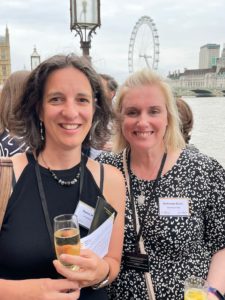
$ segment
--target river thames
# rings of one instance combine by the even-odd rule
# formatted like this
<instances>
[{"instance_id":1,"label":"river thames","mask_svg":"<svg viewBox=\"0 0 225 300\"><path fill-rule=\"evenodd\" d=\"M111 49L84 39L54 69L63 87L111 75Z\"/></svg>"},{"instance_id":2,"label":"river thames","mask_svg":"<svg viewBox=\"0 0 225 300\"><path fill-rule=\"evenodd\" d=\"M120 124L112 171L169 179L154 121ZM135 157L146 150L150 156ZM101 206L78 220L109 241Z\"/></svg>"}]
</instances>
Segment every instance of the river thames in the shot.
<instances>
[{"instance_id":1,"label":"river thames","mask_svg":"<svg viewBox=\"0 0 225 300\"><path fill-rule=\"evenodd\" d=\"M217 159L223 166L225 169L225 97L209 97L205 98L201 97L187 97L183 96L182 98L189 104L192 109L194 117L194 126L190 143L194 144L200 151L204 153Z\"/></svg>"}]
</instances>

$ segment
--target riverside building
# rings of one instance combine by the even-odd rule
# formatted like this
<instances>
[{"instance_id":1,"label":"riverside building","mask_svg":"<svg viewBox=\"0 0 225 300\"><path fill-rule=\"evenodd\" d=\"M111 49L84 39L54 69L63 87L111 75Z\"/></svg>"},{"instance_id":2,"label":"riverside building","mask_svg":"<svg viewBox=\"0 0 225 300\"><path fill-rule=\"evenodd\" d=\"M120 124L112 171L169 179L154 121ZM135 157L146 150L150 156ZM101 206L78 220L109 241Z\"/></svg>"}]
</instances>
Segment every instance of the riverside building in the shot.
<instances>
[{"instance_id":1,"label":"riverside building","mask_svg":"<svg viewBox=\"0 0 225 300\"><path fill-rule=\"evenodd\" d=\"M220 57L219 54L220 46L215 44L208 44L200 47L199 64L202 67L198 69L184 69L184 72L176 71L172 73L170 72L168 76L169 83L176 89L184 89L188 90L203 89L208 89L221 91L225 90L225 43Z\"/></svg>"}]
</instances>

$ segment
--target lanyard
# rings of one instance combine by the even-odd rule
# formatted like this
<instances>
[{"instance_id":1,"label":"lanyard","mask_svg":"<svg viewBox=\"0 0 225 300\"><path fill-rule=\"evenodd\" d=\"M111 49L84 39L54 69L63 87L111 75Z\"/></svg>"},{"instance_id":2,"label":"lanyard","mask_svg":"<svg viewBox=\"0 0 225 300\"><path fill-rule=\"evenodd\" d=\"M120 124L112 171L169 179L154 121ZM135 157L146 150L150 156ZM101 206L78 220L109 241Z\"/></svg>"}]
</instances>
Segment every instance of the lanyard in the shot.
<instances>
[{"instance_id":1,"label":"lanyard","mask_svg":"<svg viewBox=\"0 0 225 300\"><path fill-rule=\"evenodd\" d=\"M43 186L43 184L40 172L40 168L38 163L36 160L35 167L35 171L37 179L39 193L41 201L42 207L44 213L45 221L47 226L49 237L53 248L54 250L54 236L53 238L54 233L52 225L52 223L50 220L47 204L45 193ZM85 165L84 160L82 155L81 159L80 168L79 167L80 172L79 191L79 200L82 191L84 178L84 167Z\"/></svg>"},{"instance_id":2,"label":"lanyard","mask_svg":"<svg viewBox=\"0 0 225 300\"><path fill-rule=\"evenodd\" d=\"M138 227L139 227L139 230L137 230L137 224L139 224L138 217L137 213L136 212L137 210L135 206L134 197L132 190L131 174L130 163L130 150L128 153L127 159L127 163L125 172L126 174L126 170L128 174L127 178L127 184L129 188L130 200L131 200L132 214L134 222L134 228L137 235L135 245L136 251L138 250L138 246L142 233L145 222L146 217L150 206L150 200L148 203L142 221ZM158 172L156 179L153 184L152 191L153 189L153 193L155 196L155 191L159 180L161 176L163 168L164 167L167 155L167 153L164 153Z\"/></svg>"}]
</instances>

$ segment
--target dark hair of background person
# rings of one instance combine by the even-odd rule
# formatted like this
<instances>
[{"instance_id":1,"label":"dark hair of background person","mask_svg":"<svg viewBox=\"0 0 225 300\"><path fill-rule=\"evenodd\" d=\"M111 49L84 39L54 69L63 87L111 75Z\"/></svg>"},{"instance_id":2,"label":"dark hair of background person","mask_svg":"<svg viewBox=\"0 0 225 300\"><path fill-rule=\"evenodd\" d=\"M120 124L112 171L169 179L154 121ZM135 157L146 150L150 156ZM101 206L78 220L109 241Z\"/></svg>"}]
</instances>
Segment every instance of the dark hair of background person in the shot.
<instances>
[{"instance_id":1,"label":"dark hair of background person","mask_svg":"<svg viewBox=\"0 0 225 300\"><path fill-rule=\"evenodd\" d=\"M41 141L40 130L40 123L39 116L43 101L43 98L46 81L51 73L57 70L72 67L82 72L88 79L93 91L93 97L95 100L95 114L94 112L92 127L89 133L86 137L82 145L84 147L90 147L101 148L108 139L110 135L110 131L107 126L112 117L112 113L105 100L104 90L101 82L100 77L92 67L90 62L84 57L80 57L73 54L67 55L56 55L46 60L39 65L32 71L29 77L19 104L15 109L16 121L16 129L15 133L18 135L23 135L24 139L33 151L34 150L38 153L45 148L45 140Z\"/></svg>"},{"instance_id":2,"label":"dark hair of background person","mask_svg":"<svg viewBox=\"0 0 225 300\"><path fill-rule=\"evenodd\" d=\"M118 84L115 79L111 76L107 74L99 74L106 82L107 80L107 85L109 90L116 93L116 92L118 88Z\"/></svg>"},{"instance_id":3,"label":"dark hair of background person","mask_svg":"<svg viewBox=\"0 0 225 300\"><path fill-rule=\"evenodd\" d=\"M191 132L193 128L193 123L194 123L192 110L191 109L189 105L182 99L180 98L176 100L177 104L180 119L181 123L181 131L184 138L186 144L188 144L191 138Z\"/></svg>"},{"instance_id":4,"label":"dark hair of background person","mask_svg":"<svg viewBox=\"0 0 225 300\"><path fill-rule=\"evenodd\" d=\"M13 127L12 123L15 117L13 111L15 106L16 106L23 91L24 86L28 77L30 73L30 71L26 70L22 70L14 72L8 77L8 78L4 84L2 90L0 94L0 134L2 134L6 128L7 129L11 132L12 129L13 131Z\"/></svg>"}]
</instances>

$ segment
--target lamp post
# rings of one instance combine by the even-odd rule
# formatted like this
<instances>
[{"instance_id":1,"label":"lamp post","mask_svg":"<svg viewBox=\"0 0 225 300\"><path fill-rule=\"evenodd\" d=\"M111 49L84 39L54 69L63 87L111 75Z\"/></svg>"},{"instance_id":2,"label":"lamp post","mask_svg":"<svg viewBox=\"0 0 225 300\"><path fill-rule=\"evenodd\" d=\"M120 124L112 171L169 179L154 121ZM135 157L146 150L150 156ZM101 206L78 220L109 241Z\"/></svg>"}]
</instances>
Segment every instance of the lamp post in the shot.
<instances>
[{"instance_id":1,"label":"lamp post","mask_svg":"<svg viewBox=\"0 0 225 300\"><path fill-rule=\"evenodd\" d=\"M96 33L95 31L98 26L99 28L101 24L100 19L100 0L70 0L70 12L71 22L70 29L76 31L76 35L79 34L80 38L80 42L81 48L83 52L83 56L86 56L90 60L89 52L91 45L91 41L92 33Z\"/></svg>"}]
</instances>

